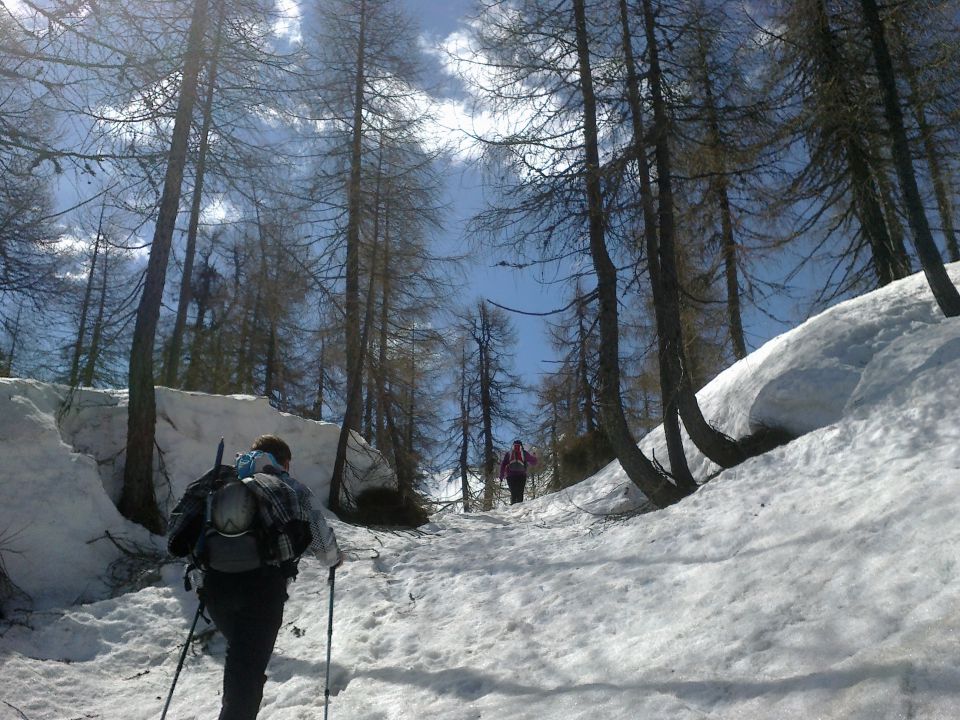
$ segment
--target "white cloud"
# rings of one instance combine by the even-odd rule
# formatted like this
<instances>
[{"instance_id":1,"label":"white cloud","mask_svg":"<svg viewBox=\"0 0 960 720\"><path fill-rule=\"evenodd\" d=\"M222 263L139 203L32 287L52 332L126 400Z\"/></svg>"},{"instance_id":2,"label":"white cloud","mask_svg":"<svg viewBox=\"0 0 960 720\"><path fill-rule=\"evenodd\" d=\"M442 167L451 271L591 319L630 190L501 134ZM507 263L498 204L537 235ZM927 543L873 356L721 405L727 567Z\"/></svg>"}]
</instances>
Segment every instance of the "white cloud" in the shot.
<instances>
[{"instance_id":1,"label":"white cloud","mask_svg":"<svg viewBox=\"0 0 960 720\"><path fill-rule=\"evenodd\" d=\"M25 18L32 15L32 11L24 3L19 0L0 0L0 5L4 8L5 12L17 18Z\"/></svg>"},{"instance_id":2,"label":"white cloud","mask_svg":"<svg viewBox=\"0 0 960 720\"><path fill-rule=\"evenodd\" d=\"M205 224L214 225L238 219L240 217L240 213L236 206L228 201L225 197L218 195L209 200L201 212L201 222Z\"/></svg>"},{"instance_id":3,"label":"white cloud","mask_svg":"<svg viewBox=\"0 0 960 720\"><path fill-rule=\"evenodd\" d=\"M297 44L302 41L301 27L302 11L299 2L295 0L275 0L277 16L272 28L276 35Z\"/></svg>"}]
</instances>

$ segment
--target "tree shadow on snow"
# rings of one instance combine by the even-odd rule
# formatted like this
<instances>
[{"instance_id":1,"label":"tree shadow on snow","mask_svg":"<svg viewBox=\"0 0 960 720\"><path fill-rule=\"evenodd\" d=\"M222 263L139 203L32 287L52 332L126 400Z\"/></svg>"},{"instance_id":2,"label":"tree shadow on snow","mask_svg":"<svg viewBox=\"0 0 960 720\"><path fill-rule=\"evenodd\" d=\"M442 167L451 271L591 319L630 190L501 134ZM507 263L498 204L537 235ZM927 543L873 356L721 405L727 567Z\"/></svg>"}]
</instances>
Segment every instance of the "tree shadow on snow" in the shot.
<instances>
[{"instance_id":1,"label":"tree shadow on snow","mask_svg":"<svg viewBox=\"0 0 960 720\"><path fill-rule=\"evenodd\" d=\"M630 683L609 683L599 682L540 687L503 679L463 667L435 671L394 667L384 667L359 672L354 677L366 677L393 684L418 686L442 696L448 695L470 703L492 693L511 696L550 696L598 691L606 693L656 693L670 695L684 701L712 704L716 702L732 703L764 697L772 699L783 698L795 693L813 691L839 692L869 681L899 680L899 684L943 695L960 695L960 670L941 666L925 667L902 661L887 664L867 663L854 667L831 669L787 677L763 679L692 679L652 678Z\"/></svg>"}]
</instances>

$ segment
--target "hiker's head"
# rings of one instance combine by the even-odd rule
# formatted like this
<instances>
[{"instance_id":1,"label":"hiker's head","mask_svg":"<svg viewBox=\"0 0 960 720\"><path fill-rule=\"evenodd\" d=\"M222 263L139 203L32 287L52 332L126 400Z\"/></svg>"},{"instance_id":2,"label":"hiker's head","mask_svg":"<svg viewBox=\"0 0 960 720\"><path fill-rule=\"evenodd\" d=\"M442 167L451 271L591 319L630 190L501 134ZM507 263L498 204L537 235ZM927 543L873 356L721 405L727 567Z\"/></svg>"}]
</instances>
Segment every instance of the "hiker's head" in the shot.
<instances>
[{"instance_id":1,"label":"hiker's head","mask_svg":"<svg viewBox=\"0 0 960 720\"><path fill-rule=\"evenodd\" d=\"M523 448L522 441L518 438L513 441L513 449L517 451L519 451Z\"/></svg>"},{"instance_id":2,"label":"hiker's head","mask_svg":"<svg viewBox=\"0 0 960 720\"><path fill-rule=\"evenodd\" d=\"M250 450L258 450L270 454L282 465L284 469L289 469L289 464L292 458L292 453L287 443L277 436L271 435L262 435L254 441Z\"/></svg>"}]
</instances>

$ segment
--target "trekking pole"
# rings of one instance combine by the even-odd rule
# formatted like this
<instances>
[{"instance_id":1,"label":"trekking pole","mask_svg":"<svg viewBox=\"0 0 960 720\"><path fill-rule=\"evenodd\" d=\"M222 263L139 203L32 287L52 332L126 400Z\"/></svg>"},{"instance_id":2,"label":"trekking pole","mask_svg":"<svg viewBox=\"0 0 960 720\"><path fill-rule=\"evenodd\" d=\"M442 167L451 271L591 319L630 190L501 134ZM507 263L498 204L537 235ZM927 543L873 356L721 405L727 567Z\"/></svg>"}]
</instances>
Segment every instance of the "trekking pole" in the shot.
<instances>
[{"instance_id":1,"label":"trekking pole","mask_svg":"<svg viewBox=\"0 0 960 720\"><path fill-rule=\"evenodd\" d=\"M204 608L204 602L200 601L182 652L175 673L171 687L166 700L160 720L165 720L166 715L173 695L176 684L187 654L196 626Z\"/></svg>"},{"instance_id":2,"label":"trekking pole","mask_svg":"<svg viewBox=\"0 0 960 720\"><path fill-rule=\"evenodd\" d=\"M330 678L331 650L333 626L334 591L335 575L336 567L331 567L329 571L329 583L330 587L329 596L329 610L326 663L326 676L324 696L325 696L324 713L324 720L327 720L328 714L330 691Z\"/></svg>"}]
</instances>

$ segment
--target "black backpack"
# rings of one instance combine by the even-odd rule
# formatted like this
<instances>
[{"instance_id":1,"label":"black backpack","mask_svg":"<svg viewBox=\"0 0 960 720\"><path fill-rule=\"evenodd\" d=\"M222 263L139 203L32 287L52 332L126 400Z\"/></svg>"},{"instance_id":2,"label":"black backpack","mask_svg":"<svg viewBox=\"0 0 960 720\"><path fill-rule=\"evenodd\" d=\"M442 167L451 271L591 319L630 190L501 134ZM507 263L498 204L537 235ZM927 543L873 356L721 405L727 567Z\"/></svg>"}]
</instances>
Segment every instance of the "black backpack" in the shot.
<instances>
[{"instance_id":1,"label":"black backpack","mask_svg":"<svg viewBox=\"0 0 960 720\"><path fill-rule=\"evenodd\" d=\"M192 566L230 573L244 572L268 565L278 565L291 577L296 576L299 557L312 543L311 523L302 506L296 490L279 477L266 474L256 477L255 464L244 466L244 477L239 477L237 467L221 464L225 442L221 438L213 468L188 486L183 496L171 514L171 530L168 536L168 550L175 557L191 556Z\"/></svg>"},{"instance_id":2,"label":"black backpack","mask_svg":"<svg viewBox=\"0 0 960 720\"><path fill-rule=\"evenodd\" d=\"M208 474L203 496L202 515L196 531L196 542L190 551L194 564L202 569L230 573L244 572L268 565L279 565L291 578L296 575L298 558L311 545L312 536L309 521L292 517L282 524L270 521L300 504L296 491L277 477L266 474L239 478L235 467L221 465L218 470ZM284 506L284 510L276 509L278 503Z\"/></svg>"},{"instance_id":3,"label":"black backpack","mask_svg":"<svg viewBox=\"0 0 960 720\"><path fill-rule=\"evenodd\" d=\"M260 509L260 502L256 494L249 486L250 480L242 480L233 472L222 472L214 485L208 492L205 499L203 529L194 552L195 560L200 567L227 573L245 572L268 564L271 557L269 532Z\"/></svg>"}]
</instances>

